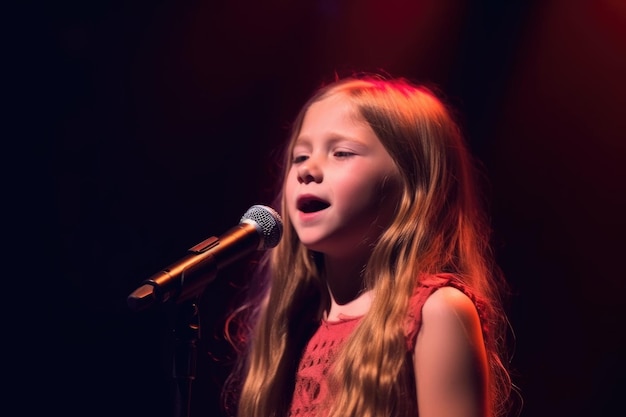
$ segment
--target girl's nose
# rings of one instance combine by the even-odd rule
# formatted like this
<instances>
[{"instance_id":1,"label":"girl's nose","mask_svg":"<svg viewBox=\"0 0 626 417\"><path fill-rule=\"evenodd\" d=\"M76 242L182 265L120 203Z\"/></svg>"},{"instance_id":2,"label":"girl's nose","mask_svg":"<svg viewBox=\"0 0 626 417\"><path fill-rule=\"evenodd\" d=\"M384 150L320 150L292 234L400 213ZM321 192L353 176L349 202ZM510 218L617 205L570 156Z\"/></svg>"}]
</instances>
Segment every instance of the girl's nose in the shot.
<instances>
[{"instance_id":1,"label":"girl's nose","mask_svg":"<svg viewBox=\"0 0 626 417\"><path fill-rule=\"evenodd\" d=\"M310 158L309 158L298 166L297 174L299 183L306 183L314 182L318 183L322 181L323 177L321 167Z\"/></svg>"}]
</instances>

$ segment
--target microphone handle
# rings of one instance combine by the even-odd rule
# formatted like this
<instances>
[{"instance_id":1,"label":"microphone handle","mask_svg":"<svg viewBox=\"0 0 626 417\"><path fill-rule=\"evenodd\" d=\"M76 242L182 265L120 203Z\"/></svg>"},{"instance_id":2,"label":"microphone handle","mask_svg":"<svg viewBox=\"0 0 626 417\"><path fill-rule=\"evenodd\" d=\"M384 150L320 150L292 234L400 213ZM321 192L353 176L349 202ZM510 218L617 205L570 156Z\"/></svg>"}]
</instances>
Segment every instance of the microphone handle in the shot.
<instances>
[{"instance_id":1,"label":"microphone handle","mask_svg":"<svg viewBox=\"0 0 626 417\"><path fill-rule=\"evenodd\" d=\"M252 252L258 248L261 237L256 227L248 222L241 222L219 238L212 236L197 244L188 250L188 255L147 279L127 299L129 305L135 310L142 310L149 307L155 303L163 303L174 298L179 303L200 295L206 286L215 279L218 269L227 266Z\"/></svg>"}]
</instances>

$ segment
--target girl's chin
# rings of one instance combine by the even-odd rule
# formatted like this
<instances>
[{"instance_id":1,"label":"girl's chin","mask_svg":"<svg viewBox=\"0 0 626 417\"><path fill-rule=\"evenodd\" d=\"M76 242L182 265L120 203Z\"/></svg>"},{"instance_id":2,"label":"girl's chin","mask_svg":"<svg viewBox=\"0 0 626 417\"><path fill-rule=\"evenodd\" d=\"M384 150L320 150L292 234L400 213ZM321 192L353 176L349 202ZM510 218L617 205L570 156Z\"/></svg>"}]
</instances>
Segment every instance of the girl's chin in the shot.
<instances>
[{"instance_id":1,"label":"girl's chin","mask_svg":"<svg viewBox=\"0 0 626 417\"><path fill-rule=\"evenodd\" d=\"M304 233L299 236L300 241L303 246L312 251L323 253L326 253L330 250L332 250L332 242L329 242L328 237L318 235L313 237L311 234Z\"/></svg>"}]
</instances>

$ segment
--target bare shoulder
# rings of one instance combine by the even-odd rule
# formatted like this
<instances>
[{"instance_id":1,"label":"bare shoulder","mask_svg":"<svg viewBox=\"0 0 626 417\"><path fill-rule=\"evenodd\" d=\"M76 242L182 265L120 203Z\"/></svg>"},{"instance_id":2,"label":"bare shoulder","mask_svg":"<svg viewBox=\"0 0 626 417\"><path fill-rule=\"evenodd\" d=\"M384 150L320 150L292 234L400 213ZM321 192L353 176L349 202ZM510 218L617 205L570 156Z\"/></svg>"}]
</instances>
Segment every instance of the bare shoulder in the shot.
<instances>
[{"instance_id":1,"label":"bare shoulder","mask_svg":"<svg viewBox=\"0 0 626 417\"><path fill-rule=\"evenodd\" d=\"M442 287L430 295L425 302L422 312L422 320L413 357L417 391L419 415L423 417L437 416L472 417L489 415L488 396L488 364L478 312L471 298L458 289L451 287Z\"/></svg>"},{"instance_id":2,"label":"bare shoulder","mask_svg":"<svg viewBox=\"0 0 626 417\"><path fill-rule=\"evenodd\" d=\"M464 293L458 289L453 287L442 287L429 296L424 305L422 313L424 322L435 321L441 322L451 320L455 322L459 321L465 325L474 325L478 324L478 313L472 300Z\"/></svg>"}]
</instances>

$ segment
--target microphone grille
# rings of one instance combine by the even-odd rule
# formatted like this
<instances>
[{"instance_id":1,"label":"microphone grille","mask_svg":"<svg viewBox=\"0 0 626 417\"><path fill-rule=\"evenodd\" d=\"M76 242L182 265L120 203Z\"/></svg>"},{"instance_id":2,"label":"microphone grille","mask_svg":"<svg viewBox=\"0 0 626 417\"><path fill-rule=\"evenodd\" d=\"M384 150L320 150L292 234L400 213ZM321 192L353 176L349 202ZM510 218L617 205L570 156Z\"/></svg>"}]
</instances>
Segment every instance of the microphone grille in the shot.
<instances>
[{"instance_id":1,"label":"microphone grille","mask_svg":"<svg viewBox=\"0 0 626 417\"><path fill-rule=\"evenodd\" d=\"M241 219L240 223L247 220L251 220L256 224L259 231L263 236L258 249L263 250L275 247L279 242L282 236L283 228L282 220L279 214L273 209L267 206L261 205L252 205L244 214Z\"/></svg>"}]
</instances>

